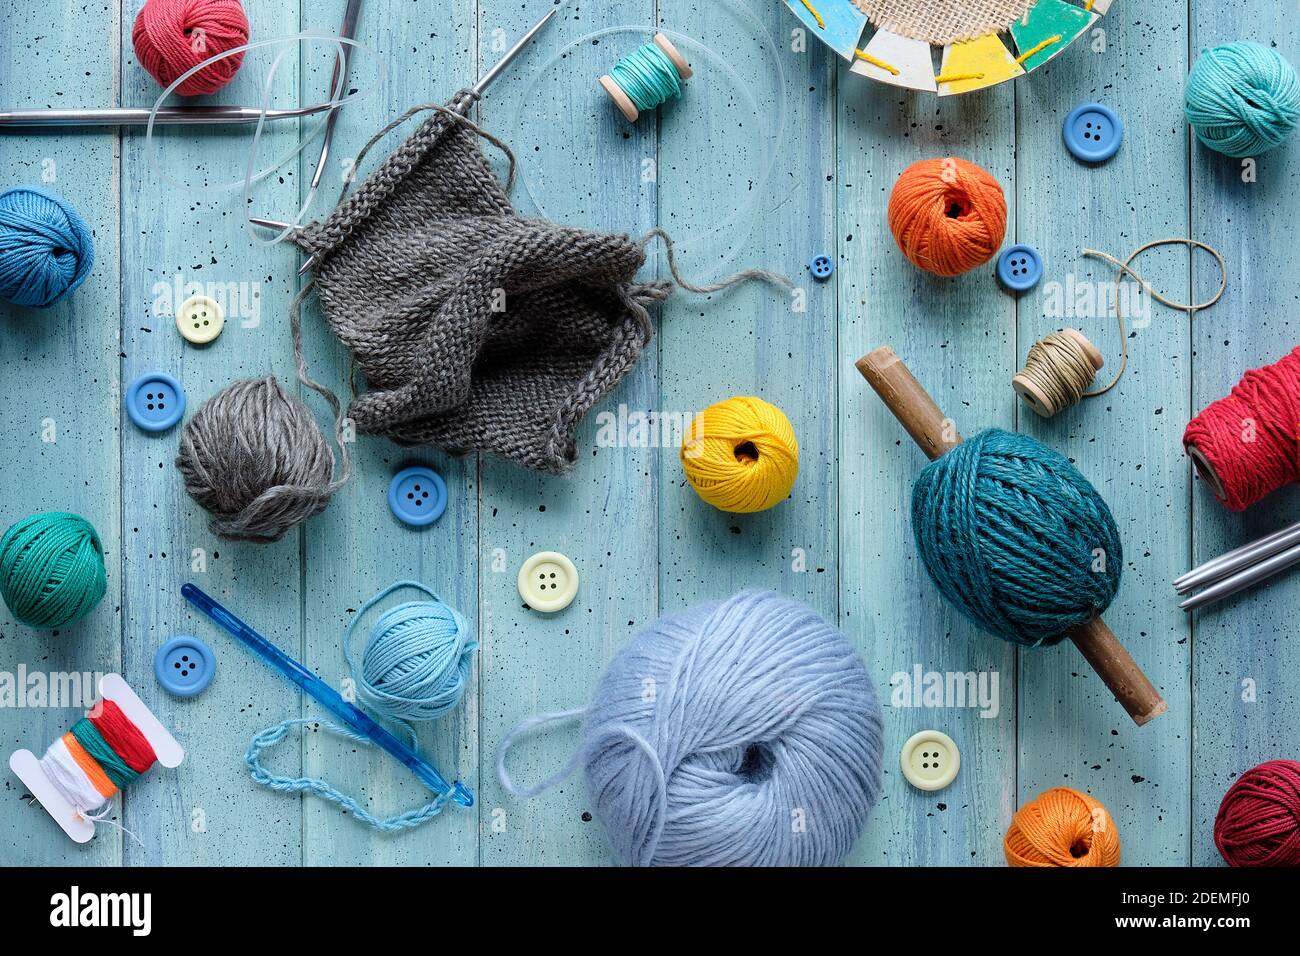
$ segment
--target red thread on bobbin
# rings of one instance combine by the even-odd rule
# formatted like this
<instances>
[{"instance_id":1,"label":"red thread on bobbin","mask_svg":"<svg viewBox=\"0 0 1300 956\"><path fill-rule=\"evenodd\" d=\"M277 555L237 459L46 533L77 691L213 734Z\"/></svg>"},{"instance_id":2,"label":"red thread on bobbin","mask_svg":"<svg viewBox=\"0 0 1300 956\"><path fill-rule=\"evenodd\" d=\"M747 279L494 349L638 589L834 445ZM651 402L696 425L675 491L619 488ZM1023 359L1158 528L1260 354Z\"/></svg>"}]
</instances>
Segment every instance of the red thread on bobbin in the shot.
<instances>
[{"instance_id":1,"label":"red thread on bobbin","mask_svg":"<svg viewBox=\"0 0 1300 956\"><path fill-rule=\"evenodd\" d=\"M136 773L142 774L157 761L156 754L146 737L126 716L114 701L104 698L87 716L112 750Z\"/></svg>"},{"instance_id":2,"label":"red thread on bobbin","mask_svg":"<svg viewBox=\"0 0 1300 956\"><path fill-rule=\"evenodd\" d=\"M1227 507L1238 512L1278 489L1300 481L1300 346L1275 364L1248 371L1227 396L1212 403L1189 423L1183 437L1184 446L1202 475Z\"/></svg>"}]
</instances>

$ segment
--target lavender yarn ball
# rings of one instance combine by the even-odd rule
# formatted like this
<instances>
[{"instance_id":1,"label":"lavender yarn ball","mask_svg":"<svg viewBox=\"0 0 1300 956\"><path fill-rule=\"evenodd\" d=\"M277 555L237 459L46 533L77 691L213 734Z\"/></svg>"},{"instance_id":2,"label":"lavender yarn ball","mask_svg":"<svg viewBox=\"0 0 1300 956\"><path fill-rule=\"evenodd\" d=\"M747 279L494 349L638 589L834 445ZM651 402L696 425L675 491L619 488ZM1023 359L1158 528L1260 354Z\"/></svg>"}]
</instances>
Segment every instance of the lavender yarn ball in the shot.
<instances>
[{"instance_id":1,"label":"lavender yarn ball","mask_svg":"<svg viewBox=\"0 0 1300 956\"><path fill-rule=\"evenodd\" d=\"M585 770L587 794L620 863L638 866L823 866L841 864L856 842L881 789L883 718L877 695L859 654L841 632L804 605L773 593L746 592L662 618L623 647L603 673L583 720L581 749L564 773L528 791L515 788L504 768L504 757L518 736L545 723L582 713L567 712L528 719L502 742L497 771L507 792L528 796L556 783L577 763Z\"/></svg>"}]
</instances>

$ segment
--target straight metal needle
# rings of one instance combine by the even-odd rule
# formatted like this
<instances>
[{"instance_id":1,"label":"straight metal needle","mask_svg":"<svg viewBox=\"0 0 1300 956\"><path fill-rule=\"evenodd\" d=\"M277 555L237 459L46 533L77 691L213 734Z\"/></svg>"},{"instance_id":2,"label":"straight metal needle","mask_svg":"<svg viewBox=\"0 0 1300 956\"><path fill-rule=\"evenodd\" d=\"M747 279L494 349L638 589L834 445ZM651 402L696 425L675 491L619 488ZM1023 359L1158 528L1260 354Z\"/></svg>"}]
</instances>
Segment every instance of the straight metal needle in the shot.
<instances>
[{"instance_id":1,"label":"straight metal needle","mask_svg":"<svg viewBox=\"0 0 1300 956\"><path fill-rule=\"evenodd\" d=\"M1300 543L1300 522L1255 540L1204 563L1176 579L1173 584L1176 591L1182 593L1228 575Z\"/></svg>"},{"instance_id":2,"label":"straight metal needle","mask_svg":"<svg viewBox=\"0 0 1300 956\"><path fill-rule=\"evenodd\" d=\"M1221 580L1195 595L1181 602L1179 606L1182 610L1190 611L1225 598L1276 574L1285 569L1300 562L1300 544L1287 550L1274 554L1270 557Z\"/></svg>"}]
</instances>

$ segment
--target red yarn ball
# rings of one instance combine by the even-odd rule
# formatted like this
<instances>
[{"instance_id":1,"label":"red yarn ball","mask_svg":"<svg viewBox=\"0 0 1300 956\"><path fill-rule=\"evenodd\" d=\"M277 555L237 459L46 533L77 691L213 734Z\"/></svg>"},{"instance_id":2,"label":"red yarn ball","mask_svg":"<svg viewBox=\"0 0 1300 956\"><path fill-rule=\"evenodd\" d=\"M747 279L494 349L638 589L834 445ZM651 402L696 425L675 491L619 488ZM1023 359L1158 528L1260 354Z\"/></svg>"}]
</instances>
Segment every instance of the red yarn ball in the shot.
<instances>
[{"instance_id":1,"label":"red yarn ball","mask_svg":"<svg viewBox=\"0 0 1300 956\"><path fill-rule=\"evenodd\" d=\"M995 255L1003 240L1007 221L1007 205L1002 188L994 177L976 164L954 157L915 162L901 174L892 191L888 206L888 225L902 252L918 268L945 277L959 275L987 262Z\"/></svg>"},{"instance_id":2,"label":"red yarn ball","mask_svg":"<svg viewBox=\"0 0 1300 956\"><path fill-rule=\"evenodd\" d=\"M248 19L238 0L146 0L135 21L132 34L134 48L139 62L163 87L167 87L181 75L210 57L247 43L249 35ZM211 94L221 89L233 79L243 60L243 52L218 61L191 76L178 87L176 92L185 96Z\"/></svg>"},{"instance_id":3,"label":"red yarn ball","mask_svg":"<svg viewBox=\"0 0 1300 956\"><path fill-rule=\"evenodd\" d=\"M1246 772L1229 788L1222 801L1215 821L1214 838L1219 851L1229 865L1236 867L1300 866L1300 763L1290 760L1272 760L1264 763Z\"/></svg>"}]
</instances>

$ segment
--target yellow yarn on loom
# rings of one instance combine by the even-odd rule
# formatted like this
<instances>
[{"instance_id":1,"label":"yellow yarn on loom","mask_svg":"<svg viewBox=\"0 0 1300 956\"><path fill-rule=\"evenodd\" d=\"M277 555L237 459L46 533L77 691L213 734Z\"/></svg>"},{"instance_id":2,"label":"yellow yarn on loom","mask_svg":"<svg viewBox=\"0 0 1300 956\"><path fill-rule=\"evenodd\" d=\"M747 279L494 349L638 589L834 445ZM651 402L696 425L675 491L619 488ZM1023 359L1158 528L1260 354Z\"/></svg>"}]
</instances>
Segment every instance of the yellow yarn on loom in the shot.
<instances>
[{"instance_id":1,"label":"yellow yarn on loom","mask_svg":"<svg viewBox=\"0 0 1300 956\"><path fill-rule=\"evenodd\" d=\"M698 414L684 438L680 453L681 464L689 482L704 501L724 511L740 513L758 512L772 507L788 497L798 472L798 447L793 427L785 414L777 407L756 397L738 396L716 403Z\"/></svg>"}]
</instances>

